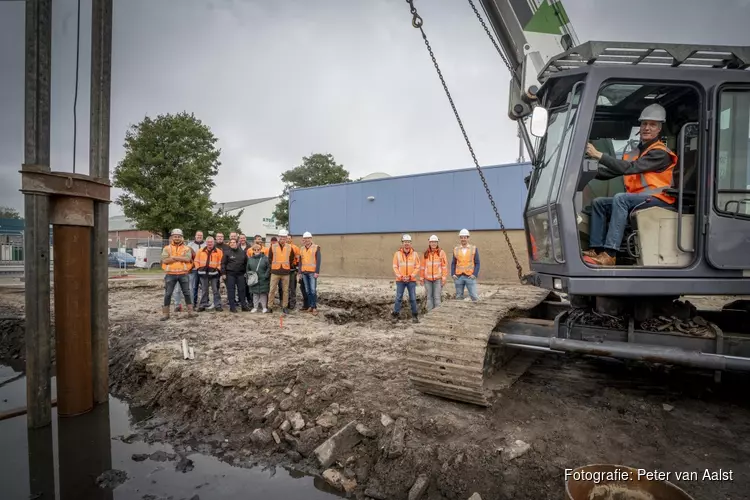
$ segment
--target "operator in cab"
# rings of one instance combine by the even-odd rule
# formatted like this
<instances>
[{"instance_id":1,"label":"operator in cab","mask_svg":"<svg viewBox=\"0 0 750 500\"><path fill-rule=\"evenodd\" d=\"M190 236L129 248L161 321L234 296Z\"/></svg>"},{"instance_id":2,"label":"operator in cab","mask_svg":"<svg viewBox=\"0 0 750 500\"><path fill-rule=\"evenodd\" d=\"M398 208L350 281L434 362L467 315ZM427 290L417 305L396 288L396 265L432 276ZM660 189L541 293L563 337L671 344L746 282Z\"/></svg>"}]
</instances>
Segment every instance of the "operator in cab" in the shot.
<instances>
[{"instance_id":1,"label":"operator in cab","mask_svg":"<svg viewBox=\"0 0 750 500\"><path fill-rule=\"evenodd\" d=\"M666 120L666 111L660 104L652 104L644 108L639 118L640 126L640 141L637 147L623 156L621 160L600 152L589 142L586 148L586 154L599 162L596 179L607 180L623 175L626 192L617 194L613 197L599 197L592 201L589 231L589 249L584 252L584 262L596 266L616 266L616 255L621 245L628 218L633 209L655 206L671 206L676 200L663 191L672 187L673 172L679 158L660 139L662 128Z\"/></svg>"}]
</instances>

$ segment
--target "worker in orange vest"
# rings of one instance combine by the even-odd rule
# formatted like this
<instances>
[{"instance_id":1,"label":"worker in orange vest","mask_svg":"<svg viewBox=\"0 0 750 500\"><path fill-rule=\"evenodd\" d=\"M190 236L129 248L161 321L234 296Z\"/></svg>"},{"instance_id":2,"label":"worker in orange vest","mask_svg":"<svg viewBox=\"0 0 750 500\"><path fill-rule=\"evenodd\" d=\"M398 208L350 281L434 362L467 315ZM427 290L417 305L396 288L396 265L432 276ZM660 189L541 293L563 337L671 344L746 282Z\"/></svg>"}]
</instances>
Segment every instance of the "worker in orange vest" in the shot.
<instances>
[{"instance_id":1,"label":"worker in orange vest","mask_svg":"<svg viewBox=\"0 0 750 500\"><path fill-rule=\"evenodd\" d=\"M189 273L193 266L191 249L184 242L183 233L181 229L172 229L170 236L170 244L164 247L161 256L162 269L165 271L165 291L164 302L162 310L162 321L168 320L170 316L170 305L175 286L179 283L188 312L188 317L194 317L192 299L189 284Z\"/></svg>"},{"instance_id":2,"label":"worker in orange vest","mask_svg":"<svg viewBox=\"0 0 750 500\"><path fill-rule=\"evenodd\" d=\"M199 306L196 311L201 312L208 307L209 287L213 296L213 310L220 313L222 310L221 298L219 290L219 283L222 270L223 251L217 247L213 237L209 236L206 240L206 246L197 252L194 262L201 284L202 292Z\"/></svg>"},{"instance_id":3,"label":"worker in orange vest","mask_svg":"<svg viewBox=\"0 0 750 500\"><path fill-rule=\"evenodd\" d=\"M439 246L439 238L433 234L428 241L428 248L425 252L422 262L421 279L420 284L425 286L427 298L427 312L441 304L442 289L446 282L448 274L448 268L447 257L445 253Z\"/></svg>"},{"instance_id":4,"label":"worker in orange vest","mask_svg":"<svg viewBox=\"0 0 750 500\"><path fill-rule=\"evenodd\" d=\"M272 312L272 307L274 302L277 286L280 290L282 310L282 314L288 314L289 283L291 270L293 265L294 256L292 252L291 245L287 244L288 231L283 229L279 231L279 235L276 243L272 243L268 253L268 258L271 264L271 277L268 301L269 312ZM282 292L286 290L286 295Z\"/></svg>"},{"instance_id":5,"label":"worker in orange vest","mask_svg":"<svg viewBox=\"0 0 750 500\"><path fill-rule=\"evenodd\" d=\"M475 245L469 244L470 233L467 229L463 229L459 232L460 244L454 248L451 266L451 274L453 278L456 290L456 299L463 300L464 296L464 289L468 290L470 298L474 302L478 301L477 284L477 280L480 268L479 253Z\"/></svg>"},{"instance_id":6,"label":"worker in orange vest","mask_svg":"<svg viewBox=\"0 0 750 500\"><path fill-rule=\"evenodd\" d=\"M416 298L416 285L420 275L421 267L420 258L417 252L412 248L412 237L405 233L402 237L402 245L400 249L394 253L393 260L393 268L396 278L396 297L394 307L392 314L393 321L398 321L403 299L404 291L408 290L410 304L413 323L418 323L418 314Z\"/></svg>"},{"instance_id":7,"label":"worker in orange vest","mask_svg":"<svg viewBox=\"0 0 750 500\"><path fill-rule=\"evenodd\" d=\"M640 142L635 150L618 159L600 152L589 142L586 148L586 154L599 162L596 179L607 180L623 175L626 193L618 193L613 197L596 197L591 204L591 215L589 229L589 250L583 252L583 260L588 264L596 266L616 266L616 255L620 248L629 216L633 210L656 206L671 207L677 200L664 192L672 187L674 169L678 162L678 156L659 140L666 117L666 111L660 104L652 104L644 108L639 118L640 126Z\"/></svg>"},{"instance_id":8,"label":"worker in orange vest","mask_svg":"<svg viewBox=\"0 0 750 500\"><path fill-rule=\"evenodd\" d=\"M312 234L309 232L305 232L302 237L303 245L300 249L300 273L301 289L303 293L303 308L314 315L318 315L317 306L317 280L319 276L321 264L321 254L320 247L312 242Z\"/></svg>"},{"instance_id":9,"label":"worker in orange vest","mask_svg":"<svg viewBox=\"0 0 750 500\"><path fill-rule=\"evenodd\" d=\"M297 284L299 275L298 273L300 257L300 248L293 243L293 238L291 234L289 234L286 239L288 244L291 248L293 259L292 269L290 271L289 288L284 292L289 294L288 305L290 309L294 310L296 309L297 289Z\"/></svg>"}]
</instances>

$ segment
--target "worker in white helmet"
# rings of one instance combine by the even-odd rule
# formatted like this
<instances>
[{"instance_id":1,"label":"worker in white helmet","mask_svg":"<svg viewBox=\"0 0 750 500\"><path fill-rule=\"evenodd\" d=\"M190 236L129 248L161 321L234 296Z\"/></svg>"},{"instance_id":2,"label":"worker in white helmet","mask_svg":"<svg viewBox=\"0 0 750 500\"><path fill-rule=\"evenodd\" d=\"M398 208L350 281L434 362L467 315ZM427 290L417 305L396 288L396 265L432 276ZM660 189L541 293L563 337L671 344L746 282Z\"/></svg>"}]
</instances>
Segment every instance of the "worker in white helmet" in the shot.
<instances>
[{"instance_id":1,"label":"worker in white helmet","mask_svg":"<svg viewBox=\"0 0 750 500\"><path fill-rule=\"evenodd\" d=\"M408 290L409 299L411 308L412 322L418 323L418 314L416 298L416 284L419 279L421 269L420 258L416 251L412 248L412 237L405 233L402 237L402 247L393 255L393 268L396 278L396 297L392 317L394 321L398 321L403 299L404 291Z\"/></svg>"},{"instance_id":2,"label":"worker in white helmet","mask_svg":"<svg viewBox=\"0 0 750 500\"><path fill-rule=\"evenodd\" d=\"M422 261L421 279L420 284L424 285L427 298L427 311L431 310L435 307L439 306L441 302L442 289L446 282L448 274L448 265L446 253L440 248L438 236L433 234L429 238L428 243L428 247L424 254Z\"/></svg>"},{"instance_id":3,"label":"worker in white helmet","mask_svg":"<svg viewBox=\"0 0 750 500\"><path fill-rule=\"evenodd\" d=\"M192 294L190 291L188 275L193 266L193 261L191 249L184 242L183 233L181 229L172 229L170 236L170 244L164 247L161 256L162 269L165 271L165 290L164 301L161 320L168 320L170 316L170 306L173 293L176 285L180 286L187 309L189 318L193 316L193 311Z\"/></svg>"},{"instance_id":4,"label":"worker in white helmet","mask_svg":"<svg viewBox=\"0 0 750 500\"><path fill-rule=\"evenodd\" d=\"M313 243L311 232L305 232L302 237L303 246L300 249L299 270L299 274L302 285L303 299L304 301L303 308L314 315L318 315L317 306L317 281L320 273L321 263L321 251L319 246Z\"/></svg>"},{"instance_id":5,"label":"worker in white helmet","mask_svg":"<svg viewBox=\"0 0 750 500\"><path fill-rule=\"evenodd\" d=\"M470 232L466 229L462 229L459 233L460 245L453 248L453 257L451 263L451 272L456 290L456 299L460 300L464 300L464 289L468 290L469 295L472 301L476 302L478 300L477 285L477 280L480 268L480 262L479 253L477 247L469 244Z\"/></svg>"},{"instance_id":6,"label":"worker in white helmet","mask_svg":"<svg viewBox=\"0 0 750 500\"><path fill-rule=\"evenodd\" d=\"M596 179L607 180L623 175L626 192L617 194L613 197L602 197L594 199L591 206L591 215L589 227L589 250L584 252L583 259L588 264L596 266L614 266L616 262L616 255L620 248L629 214L636 208L641 209L654 206L670 207L677 200L663 191L672 187L674 169L678 162L678 157L661 140L662 127L666 120L666 111L660 104L651 104L643 109L639 118L640 126L640 141L636 149L619 159L599 152L591 143L587 145L586 154L599 162Z\"/></svg>"}]
</instances>

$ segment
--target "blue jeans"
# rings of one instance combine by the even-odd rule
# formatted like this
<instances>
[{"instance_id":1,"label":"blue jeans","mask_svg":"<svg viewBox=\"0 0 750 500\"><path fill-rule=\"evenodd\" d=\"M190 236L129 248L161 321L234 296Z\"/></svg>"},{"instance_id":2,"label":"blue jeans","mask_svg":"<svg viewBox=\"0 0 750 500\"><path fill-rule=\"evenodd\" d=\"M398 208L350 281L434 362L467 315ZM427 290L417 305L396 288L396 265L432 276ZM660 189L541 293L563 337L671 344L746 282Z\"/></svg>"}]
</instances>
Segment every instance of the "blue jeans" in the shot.
<instances>
[{"instance_id":1,"label":"blue jeans","mask_svg":"<svg viewBox=\"0 0 750 500\"><path fill-rule=\"evenodd\" d=\"M418 313L417 309L416 294L416 282L412 281L409 282L397 281L396 296L394 307L394 314L398 315L401 309L403 297L405 290L408 290L410 304L412 316L416 317Z\"/></svg>"},{"instance_id":2,"label":"blue jeans","mask_svg":"<svg viewBox=\"0 0 750 500\"><path fill-rule=\"evenodd\" d=\"M592 212L590 223L589 245L597 250L601 248L617 252L620 248L629 214L635 208L645 208L655 206L670 207L668 203L650 195L623 193L618 193L613 197L602 197L594 199L591 206Z\"/></svg>"},{"instance_id":3,"label":"blue jeans","mask_svg":"<svg viewBox=\"0 0 750 500\"><path fill-rule=\"evenodd\" d=\"M209 287L213 296L213 304L215 310L221 310L221 299L219 291L219 275L209 275L203 274L199 276L201 284L202 292L200 304L199 308L203 309L208 306L209 294Z\"/></svg>"},{"instance_id":4,"label":"blue jeans","mask_svg":"<svg viewBox=\"0 0 750 500\"><path fill-rule=\"evenodd\" d=\"M464 288L466 288L472 301L476 302L478 299L476 278L472 278L468 276L464 275L458 275L457 279L454 280L456 291L456 299L463 300L464 296Z\"/></svg>"},{"instance_id":5,"label":"blue jeans","mask_svg":"<svg viewBox=\"0 0 750 500\"><path fill-rule=\"evenodd\" d=\"M189 285L190 292L192 296L192 304L197 304L197 293L199 280L197 278L197 270L193 269L188 273ZM181 290L177 287L175 287L174 298L176 307L180 306L182 301L182 295Z\"/></svg>"},{"instance_id":6,"label":"blue jeans","mask_svg":"<svg viewBox=\"0 0 750 500\"><path fill-rule=\"evenodd\" d=\"M317 306L317 278L314 277L314 273L308 272L303 272L302 276L304 291L307 296L307 304L309 308L315 309Z\"/></svg>"},{"instance_id":7,"label":"blue jeans","mask_svg":"<svg viewBox=\"0 0 750 500\"><path fill-rule=\"evenodd\" d=\"M192 304L189 289L189 279L187 274L177 275L171 275L167 274L164 278L165 284L165 288L164 307L169 307L173 295L178 284L187 305Z\"/></svg>"}]
</instances>

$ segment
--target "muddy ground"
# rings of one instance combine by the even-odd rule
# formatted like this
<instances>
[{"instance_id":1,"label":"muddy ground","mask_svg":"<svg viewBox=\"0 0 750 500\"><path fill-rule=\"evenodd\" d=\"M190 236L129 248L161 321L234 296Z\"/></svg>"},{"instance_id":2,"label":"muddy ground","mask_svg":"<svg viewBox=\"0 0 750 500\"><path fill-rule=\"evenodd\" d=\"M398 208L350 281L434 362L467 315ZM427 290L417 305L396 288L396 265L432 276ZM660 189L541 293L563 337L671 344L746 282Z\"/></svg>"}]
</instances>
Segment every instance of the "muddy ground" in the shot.
<instances>
[{"instance_id":1,"label":"muddy ground","mask_svg":"<svg viewBox=\"0 0 750 500\"><path fill-rule=\"evenodd\" d=\"M405 499L419 474L428 478L425 499L466 499L476 491L485 499L564 499L564 470L592 463L611 463L671 473L670 478L696 499L738 499L750 497L750 402L746 396L749 377L725 375L720 385L714 384L711 374L579 357L544 355L487 409L426 396L410 387L403 359L412 323L391 324L387 319L395 287L387 281L327 279L320 282L320 316L299 312L280 319L279 314L223 313L205 312L190 320L181 312L165 323L159 321L163 290L159 280L112 283L110 291L110 364L112 392L138 405L154 408L159 416L146 424L139 435L122 439L167 440L180 452L204 451L236 465L275 464L323 474L312 450L352 420L365 426L352 435L358 443L331 465L355 497ZM22 323L23 293L0 289L0 319L0 336L0 357L23 357ZM705 471L732 471L731 481L700 480ZM404 450L391 442L395 427L405 424ZM180 351L183 337L195 351L195 360L184 360ZM698 481L675 481L675 472L698 471ZM531 446L518 456L509 453L517 439ZM492 293L493 286L479 287L482 294Z\"/></svg>"}]
</instances>

